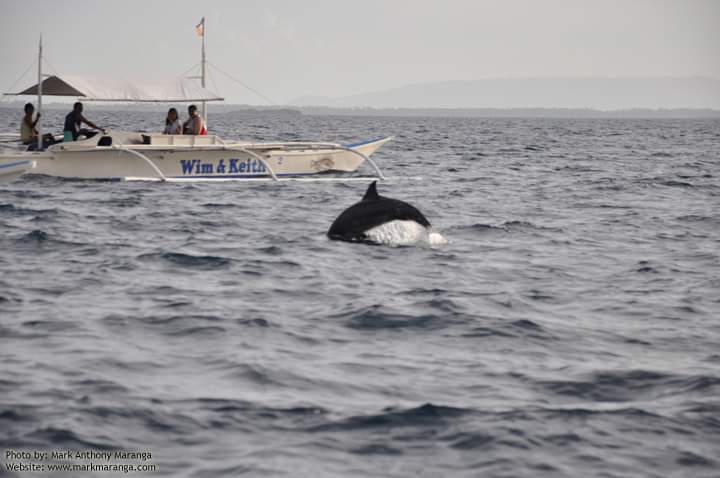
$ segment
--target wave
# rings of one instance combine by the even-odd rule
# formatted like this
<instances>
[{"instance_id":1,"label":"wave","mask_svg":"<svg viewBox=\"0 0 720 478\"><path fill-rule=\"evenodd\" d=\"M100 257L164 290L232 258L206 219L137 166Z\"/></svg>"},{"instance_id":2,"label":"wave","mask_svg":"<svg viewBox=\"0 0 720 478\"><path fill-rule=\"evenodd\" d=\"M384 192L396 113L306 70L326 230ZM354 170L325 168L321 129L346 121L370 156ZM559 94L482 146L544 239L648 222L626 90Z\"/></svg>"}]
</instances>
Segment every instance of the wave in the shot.
<instances>
[{"instance_id":1,"label":"wave","mask_svg":"<svg viewBox=\"0 0 720 478\"><path fill-rule=\"evenodd\" d=\"M4 204L0 204L0 213L5 214L15 214L21 209L10 203L6 203Z\"/></svg>"},{"instance_id":2,"label":"wave","mask_svg":"<svg viewBox=\"0 0 720 478\"><path fill-rule=\"evenodd\" d=\"M563 232L562 228L549 226L537 225L529 221L517 220L512 220L506 221L499 226L508 230L512 232L514 231L535 230L542 231Z\"/></svg>"},{"instance_id":3,"label":"wave","mask_svg":"<svg viewBox=\"0 0 720 478\"><path fill-rule=\"evenodd\" d=\"M40 243L45 242L49 240L49 235L45 231L39 230L34 230L29 233L25 234L20 240L25 241L34 241Z\"/></svg>"},{"instance_id":4,"label":"wave","mask_svg":"<svg viewBox=\"0 0 720 478\"><path fill-rule=\"evenodd\" d=\"M268 320L260 318L256 318L254 319L239 319L235 322L242 325L254 327L259 327L266 328L271 326L271 324Z\"/></svg>"},{"instance_id":5,"label":"wave","mask_svg":"<svg viewBox=\"0 0 720 478\"><path fill-rule=\"evenodd\" d=\"M580 399L604 402L625 402L696 393L710 394L720 392L720 378L712 376L702 375L685 376L668 374L642 370L632 370L630 371L618 371L598 372L591 375L588 379L575 381L563 380L539 381L535 383L543 389L554 394Z\"/></svg>"},{"instance_id":6,"label":"wave","mask_svg":"<svg viewBox=\"0 0 720 478\"><path fill-rule=\"evenodd\" d=\"M462 450L476 450L486 448L494 442L498 437L489 434L477 432L479 433L464 433L458 434L450 445L451 448Z\"/></svg>"},{"instance_id":7,"label":"wave","mask_svg":"<svg viewBox=\"0 0 720 478\"><path fill-rule=\"evenodd\" d=\"M61 212L55 208L39 209L20 207L10 203L0 204L0 215L17 216L24 216L31 215L44 218L58 216Z\"/></svg>"},{"instance_id":8,"label":"wave","mask_svg":"<svg viewBox=\"0 0 720 478\"><path fill-rule=\"evenodd\" d=\"M82 379L71 382L74 390L75 391L80 394L86 395L93 394L91 395L106 394L110 395L123 394L129 392L129 389L125 386L117 382L107 379Z\"/></svg>"},{"instance_id":9,"label":"wave","mask_svg":"<svg viewBox=\"0 0 720 478\"><path fill-rule=\"evenodd\" d=\"M431 300L426 302L415 304L418 309L426 312L415 314L400 312L381 304L376 304L329 316L332 319L345 321L347 327L358 330L412 329L431 330L436 330L467 321L469 318L448 300Z\"/></svg>"},{"instance_id":10,"label":"wave","mask_svg":"<svg viewBox=\"0 0 720 478\"><path fill-rule=\"evenodd\" d=\"M18 448L23 447L33 447L42 448L51 447L55 449L67 448L71 449L86 448L104 450L109 450L120 449L121 447L114 443L98 440L84 436L76 432L69 428L51 427L38 428L20 435L13 439L13 446Z\"/></svg>"},{"instance_id":11,"label":"wave","mask_svg":"<svg viewBox=\"0 0 720 478\"><path fill-rule=\"evenodd\" d=\"M399 448L393 447L387 444L381 443L373 443L365 445L359 447L350 449L349 452L356 455L380 455L395 456L402 455L403 451Z\"/></svg>"},{"instance_id":12,"label":"wave","mask_svg":"<svg viewBox=\"0 0 720 478\"><path fill-rule=\"evenodd\" d=\"M492 232L496 231L509 233L516 232L539 231L563 232L563 229L558 227L538 225L529 221L517 220L510 220L497 224L492 224L478 223L467 225L455 226L448 229L453 230L466 230L480 232Z\"/></svg>"},{"instance_id":13,"label":"wave","mask_svg":"<svg viewBox=\"0 0 720 478\"><path fill-rule=\"evenodd\" d=\"M686 215L678 216L675 218L680 221L687 222L698 222L702 223L707 222L715 224L718 224L719 220L717 218L709 216L697 214L690 214Z\"/></svg>"},{"instance_id":14,"label":"wave","mask_svg":"<svg viewBox=\"0 0 720 478\"><path fill-rule=\"evenodd\" d=\"M469 330L463 333L461 337L472 338L497 337L502 338L519 338L539 340L543 342L550 340L555 340L555 336L539 324L529 319L521 319L510 321L502 319L498 319L490 323L485 323L480 326L474 326Z\"/></svg>"},{"instance_id":15,"label":"wave","mask_svg":"<svg viewBox=\"0 0 720 478\"><path fill-rule=\"evenodd\" d=\"M178 266L202 270L208 270L221 269L226 267L233 262L231 259L223 257L210 255L197 255L175 252L162 252L158 253L150 253L137 256L137 259L142 261L147 260L161 260Z\"/></svg>"},{"instance_id":16,"label":"wave","mask_svg":"<svg viewBox=\"0 0 720 478\"><path fill-rule=\"evenodd\" d=\"M111 314L102 318L101 321L107 326L114 329L136 328L142 326L168 337L192 337L200 339L226 334L228 330L226 319L220 316L208 314L176 314L168 315L160 313L139 316Z\"/></svg>"},{"instance_id":17,"label":"wave","mask_svg":"<svg viewBox=\"0 0 720 478\"><path fill-rule=\"evenodd\" d=\"M391 314L379 312L371 307L353 315L348 322L348 327L359 330L394 329L406 328L435 329L443 327L442 318L432 315L413 316L404 314Z\"/></svg>"},{"instance_id":18,"label":"wave","mask_svg":"<svg viewBox=\"0 0 720 478\"><path fill-rule=\"evenodd\" d=\"M449 230L459 230L461 231L466 230L471 231L484 232L497 231L506 232L506 229L500 226L496 225L479 223L475 223L475 224L459 226L450 227Z\"/></svg>"},{"instance_id":19,"label":"wave","mask_svg":"<svg viewBox=\"0 0 720 478\"><path fill-rule=\"evenodd\" d=\"M261 247L256 250L261 253L275 256L280 255L283 253L283 249L277 246L273 245L270 246L265 247Z\"/></svg>"},{"instance_id":20,"label":"wave","mask_svg":"<svg viewBox=\"0 0 720 478\"><path fill-rule=\"evenodd\" d=\"M167 333L168 336L179 337L189 336L196 337L203 335L213 335L224 334L227 330L226 328L218 326L196 326L170 332Z\"/></svg>"},{"instance_id":21,"label":"wave","mask_svg":"<svg viewBox=\"0 0 720 478\"><path fill-rule=\"evenodd\" d=\"M327 423L312 427L308 431L321 432L332 431L336 432L343 431L351 431L367 429L422 426L436 426L445 425L448 421L460 419L465 416L476 412L467 409L435 405L430 402L415 408L404 409L386 408L381 414L353 416L342 420Z\"/></svg>"},{"instance_id":22,"label":"wave","mask_svg":"<svg viewBox=\"0 0 720 478\"><path fill-rule=\"evenodd\" d=\"M683 181L671 180L664 180L666 181L661 181L658 183L664 186L675 187L691 188L695 188L695 185L692 184L688 182Z\"/></svg>"},{"instance_id":23,"label":"wave","mask_svg":"<svg viewBox=\"0 0 720 478\"><path fill-rule=\"evenodd\" d=\"M636 270L636 272L641 273L651 273L655 274L660 272L659 271L656 267L651 266L649 261L643 260L639 261L638 260L637 266L639 266Z\"/></svg>"},{"instance_id":24,"label":"wave","mask_svg":"<svg viewBox=\"0 0 720 478\"><path fill-rule=\"evenodd\" d=\"M19 248L26 246L30 248L41 246L44 248L51 246L87 247L87 243L82 243L63 240L41 229L35 229L14 239Z\"/></svg>"},{"instance_id":25,"label":"wave","mask_svg":"<svg viewBox=\"0 0 720 478\"><path fill-rule=\"evenodd\" d=\"M53 334L64 332L71 333L80 330L79 324L73 321L55 319L53 320L34 320L24 321L22 324L23 327L31 329L35 331L44 332L49 336Z\"/></svg>"},{"instance_id":26,"label":"wave","mask_svg":"<svg viewBox=\"0 0 720 478\"><path fill-rule=\"evenodd\" d=\"M429 294L435 297L439 296L443 296L450 292L446 289L438 288L415 288L400 292L400 294L404 295L408 295L412 296L417 295L425 296Z\"/></svg>"}]
</instances>

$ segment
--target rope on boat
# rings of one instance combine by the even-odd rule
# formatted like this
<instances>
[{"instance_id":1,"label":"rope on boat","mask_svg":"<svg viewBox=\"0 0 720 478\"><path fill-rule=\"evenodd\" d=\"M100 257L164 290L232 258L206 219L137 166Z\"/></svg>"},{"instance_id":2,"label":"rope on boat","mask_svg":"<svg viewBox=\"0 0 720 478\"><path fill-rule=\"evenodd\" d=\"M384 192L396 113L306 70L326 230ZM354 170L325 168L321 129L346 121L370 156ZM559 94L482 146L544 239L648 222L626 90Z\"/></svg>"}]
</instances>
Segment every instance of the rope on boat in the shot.
<instances>
[{"instance_id":1,"label":"rope on boat","mask_svg":"<svg viewBox=\"0 0 720 478\"><path fill-rule=\"evenodd\" d=\"M0 97L0 101L5 100L5 97L16 96L12 91L15 87L25 76L30 70L32 68L37 65L37 59L35 59L22 74L21 76L17 78L13 84L8 88L7 88L6 92L2 94L2 97ZM6 101L10 101L9 99Z\"/></svg>"},{"instance_id":2,"label":"rope on boat","mask_svg":"<svg viewBox=\"0 0 720 478\"><path fill-rule=\"evenodd\" d=\"M187 78L186 75L191 71L200 66L200 63L196 63L184 72L178 77L182 79Z\"/></svg>"},{"instance_id":3,"label":"rope on boat","mask_svg":"<svg viewBox=\"0 0 720 478\"><path fill-rule=\"evenodd\" d=\"M209 61L206 63L221 73L242 86L255 94L270 104L274 106L279 106L279 104L266 96L257 90L251 87L235 77L221 69L213 63Z\"/></svg>"}]
</instances>

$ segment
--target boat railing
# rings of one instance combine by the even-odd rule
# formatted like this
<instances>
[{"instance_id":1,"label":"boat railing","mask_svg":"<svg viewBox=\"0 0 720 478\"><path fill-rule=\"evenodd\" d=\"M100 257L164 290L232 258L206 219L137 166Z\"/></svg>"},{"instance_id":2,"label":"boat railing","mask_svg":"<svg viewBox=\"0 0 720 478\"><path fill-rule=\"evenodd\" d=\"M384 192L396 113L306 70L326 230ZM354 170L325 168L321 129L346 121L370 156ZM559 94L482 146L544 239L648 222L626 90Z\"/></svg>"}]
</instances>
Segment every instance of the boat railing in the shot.
<instances>
[{"instance_id":1,"label":"boat railing","mask_svg":"<svg viewBox=\"0 0 720 478\"><path fill-rule=\"evenodd\" d=\"M333 149L342 145L337 143L321 142L304 142L289 142L267 143L246 143L243 145L254 149L271 150L300 150L307 149L311 150L318 149Z\"/></svg>"},{"instance_id":2,"label":"boat railing","mask_svg":"<svg viewBox=\"0 0 720 478\"><path fill-rule=\"evenodd\" d=\"M166 147L170 146L177 147L190 147L194 148L203 147L210 147L227 144L218 135L178 135L156 134L142 134L143 144L150 146L157 146Z\"/></svg>"}]
</instances>

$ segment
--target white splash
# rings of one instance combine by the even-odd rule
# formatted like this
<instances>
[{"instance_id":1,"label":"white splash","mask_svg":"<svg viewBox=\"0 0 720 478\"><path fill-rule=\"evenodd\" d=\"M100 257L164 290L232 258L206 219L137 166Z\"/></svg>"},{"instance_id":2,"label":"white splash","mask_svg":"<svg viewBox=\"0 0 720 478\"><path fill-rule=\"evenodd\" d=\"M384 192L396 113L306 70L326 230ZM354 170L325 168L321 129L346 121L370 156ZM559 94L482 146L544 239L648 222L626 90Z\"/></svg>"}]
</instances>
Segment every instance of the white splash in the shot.
<instances>
[{"instance_id":1,"label":"white splash","mask_svg":"<svg viewBox=\"0 0 720 478\"><path fill-rule=\"evenodd\" d=\"M432 230L430 230L428 234L428 241L431 246L440 246L448 244L448 240L439 232Z\"/></svg>"},{"instance_id":2,"label":"white splash","mask_svg":"<svg viewBox=\"0 0 720 478\"><path fill-rule=\"evenodd\" d=\"M365 232L366 236L372 241L381 244L396 246L424 245L428 245L432 247L444 245L448 243L447 239L438 232L427 228L416 222L411 220L395 220L380 225Z\"/></svg>"}]
</instances>

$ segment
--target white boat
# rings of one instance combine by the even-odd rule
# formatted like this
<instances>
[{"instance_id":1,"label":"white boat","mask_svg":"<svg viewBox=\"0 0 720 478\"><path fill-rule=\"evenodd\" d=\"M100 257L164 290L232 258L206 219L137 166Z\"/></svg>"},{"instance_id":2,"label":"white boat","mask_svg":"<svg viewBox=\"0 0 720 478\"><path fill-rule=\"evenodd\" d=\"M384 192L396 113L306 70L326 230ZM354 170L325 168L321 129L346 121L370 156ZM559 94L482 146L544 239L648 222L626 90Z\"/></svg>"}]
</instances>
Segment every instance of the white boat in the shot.
<instances>
[{"instance_id":1,"label":"white boat","mask_svg":"<svg viewBox=\"0 0 720 478\"><path fill-rule=\"evenodd\" d=\"M383 137L348 145L330 142L290 142L258 143L243 141L226 141L215 135L171 135L116 131L109 131L89 138L55 144L42 151L21 151L22 145L5 149L0 154L0 167L31 160L35 165L32 173L69 178L177 181L280 180L295 180L326 173L353 173L366 161L373 169L373 178L354 176L348 179L384 179L383 173L369 156L393 137ZM42 106L42 95L75 97L87 101L156 102L201 103L205 113L207 101L219 101L224 99L194 82L185 79L169 83L132 83L120 80L102 80L71 76L42 76L42 41L40 41L38 83L15 94L20 95L38 95L38 113ZM319 179L337 179L337 176L324 175ZM41 127L38 122L39 137L43 137Z\"/></svg>"},{"instance_id":2,"label":"white boat","mask_svg":"<svg viewBox=\"0 0 720 478\"><path fill-rule=\"evenodd\" d=\"M36 162L32 173L69 178L176 181L199 181L256 179L273 180L292 179L333 172L355 172L366 160L372 164L378 177L382 177L382 173L368 156L392 138L388 137L347 145L332 143L304 142L261 143L243 142L226 142L214 135L201 136L150 134L111 131L87 139L53 145L41 152L17 152L0 154L0 166L30 160Z\"/></svg>"}]
</instances>

